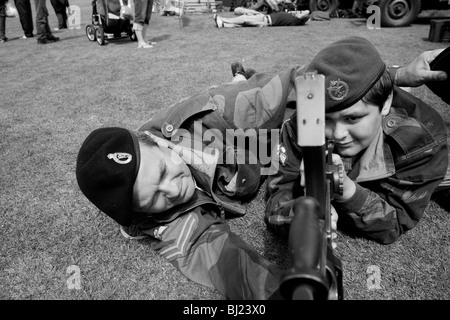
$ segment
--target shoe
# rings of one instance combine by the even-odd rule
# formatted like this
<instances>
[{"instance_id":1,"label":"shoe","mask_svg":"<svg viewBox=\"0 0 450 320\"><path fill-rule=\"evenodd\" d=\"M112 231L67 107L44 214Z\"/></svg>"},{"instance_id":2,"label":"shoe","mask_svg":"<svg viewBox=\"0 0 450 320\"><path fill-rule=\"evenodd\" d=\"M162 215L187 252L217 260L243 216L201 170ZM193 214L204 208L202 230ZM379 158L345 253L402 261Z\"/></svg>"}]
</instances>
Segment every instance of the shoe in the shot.
<instances>
[{"instance_id":1,"label":"shoe","mask_svg":"<svg viewBox=\"0 0 450 320\"><path fill-rule=\"evenodd\" d=\"M307 22L310 18L310 11L308 10L304 10L302 11L297 11L295 14L295 16L299 19L305 21L303 22Z\"/></svg>"},{"instance_id":2,"label":"shoe","mask_svg":"<svg viewBox=\"0 0 450 320\"><path fill-rule=\"evenodd\" d=\"M145 49L150 48L154 48L154 46L150 44L146 43L147 44L139 45L138 44L138 48L143 48Z\"/></svg>"},{"instance_id":3,"label":"shoe","mask_svg":"<svg viewBox=\"0 0 450 320\"><path fill-rule=\"evenodd\" d=\"M55 39L49 38L51 39L47 38L41 39L37 39L37 43L40 44L45 44L57 42L59 41L59 38L55 37L53 37L57 39Z\"/></svg>"},{"instance_id":4,"label":"shoe","mask_svg":"<svg viewBox=\"0 0 450 320\"><path fill-rule=\"evenodd\" d=\"M5 37L5 38L0 39L0 43L3 43L7 41L9 39Z\"/></svg>"},{"instance_id":5,"label":"shoe","mask_svg":"<svg viewBox=\"0 0 450 320\"><path fill-rule=\"evenodd\" d=\"M55 27L57 28L52 29L55 31L59 31L59 28Z\"/></svg>"},{"instance_id":6,"label":"shoe","mask_svg":"<svg viewBox=\"0 0 450 320\"><path fill-rule=\"evenodd\" d=\"M245 76L245 71L241 63L239 62L234 62L231 64L231 68L233 77L237 76L236 75L236 74L240 74Z\"/></svg>"},{"instance_id":7,"label":"shoe","mask_svg":"<svg viewBox=\"0 0 450 320\"><path fill-rule=\"evenodd\" d=\"M58 37L52 36L54 35L49 35L48 37L47 35L47 40L51 41L52 42L56 42L60 40L60 38Z\"/></svg>"},{"instance_id":8,"label":"shoe","mask_svg":"<svg viewBox=\"0 0 450 320\"><path fill-rule=\"evenodd\" d=\"M32 34L30 35L24 35L20 38L22 39L26 39L34 37L34 35Z\"/></svg>"},{"instance_id":9,"label":"shoe","mask_svg":"<svg viewBox=\"0 0 450 320\"><path fill-rule=\"evenodd\" d=\"M224 26L223 27L223 22L222 18L221 18L216 14L215 13L213 17L217 28L223 28Z\"/></svg>"},{"instance_id":10,"label":"shoe","mask_svg":"<svg viewBox=\"0 0 450 320\"><path fill-rule=\"evenodd\" d=\"M45 38L43 39L37 39L37 44L47 44L52 42Z\"/></svg>"},{"instance_id":11,"label":"shoe","mask_svg":"<svg viewBox=\"0 0 450 320\"><path fill-rule=\"evenodd\" d=\"M248 69L245 71L245 75L246 79L250 79L253 75L257 73L258 72L254 69Z\"/></svg>"}]
</instances>

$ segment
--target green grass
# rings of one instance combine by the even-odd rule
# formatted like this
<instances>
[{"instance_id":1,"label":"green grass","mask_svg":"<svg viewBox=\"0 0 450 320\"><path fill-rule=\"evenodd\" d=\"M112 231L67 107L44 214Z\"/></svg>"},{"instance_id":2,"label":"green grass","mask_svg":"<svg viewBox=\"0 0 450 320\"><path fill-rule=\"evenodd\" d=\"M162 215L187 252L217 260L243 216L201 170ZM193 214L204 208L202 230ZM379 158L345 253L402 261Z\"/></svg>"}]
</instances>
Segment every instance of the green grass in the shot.
<instances>
[{"instance_id":1,"label":"green grass","mask_svg":"<svg viewBox=\"0 0 450 320\"><path fill-rule=\"evenodd\" d=\"M74 0L70 3L82 8L82 29L54 33L62 39L59 43L38 46L35 39L19 40L22 32L18 19L7 19L7 36L11 40L0 45L0 155L0 299L224 299L217 292L198 285L184 278L166 261L150 250L148 241L129 241L122 237L116 224L87 201L79 190L75 178L75 161L80 144L92 130L104 126L119 126L135 128L159 111L180 99L215 84L227 82L231 79L230 63L238 59L246 66L265 72L273 72L289 66L305 64L324 46L344 36L357 35L366 37L374 43L388 64L405 64L425 50L443 47L448 45L427 42L429 25L417 23L409 28L369 30L361 20L336 19L322 22L312 21L302 27L215 29L211 14L186 15L184 28L180 28L178 18L153 15L147 37L158 42L153 50L138 50L136 43L126 39L113 41L103 47L88 41L83 29L90 21L90 0ZM450 299L448 198L436 199L431 202L420 224L394 244L385 246L339 233L336 254L343 262L346 299L370 300L391 299ZM258 251L284 268L289 266L286 244L269 233L262 222L264 191L263 187L245 217L231 221L231 227ZM449 107L423 87L412 91L441 112L450 126ZM66 269L71 265L78 265L81 273L81 290L68 290ZM368 270L373 264L381 270L380 289L368 290ZM48 0L51 28L56 27L56 18Z\"/></svg>"}]
</instances>

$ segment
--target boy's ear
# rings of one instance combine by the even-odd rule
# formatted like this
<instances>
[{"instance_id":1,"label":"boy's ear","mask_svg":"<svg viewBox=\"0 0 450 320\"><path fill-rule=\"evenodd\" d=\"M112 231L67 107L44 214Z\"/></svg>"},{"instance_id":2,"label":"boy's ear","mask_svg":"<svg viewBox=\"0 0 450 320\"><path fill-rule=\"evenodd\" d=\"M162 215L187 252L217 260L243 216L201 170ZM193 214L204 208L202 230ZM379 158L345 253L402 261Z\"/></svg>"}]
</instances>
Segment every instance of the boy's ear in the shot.
<instances>
[{"instance_id":1,"label":"boy's ear","mask_svg":"<svg viewBox=\"0 0 450 320\"><path fill-rule=\"evenodd\" d=\"M383 107L381 111L381 113L384 117L385 116L389 114L393 99L393 93L392 91L384 103Z\"/></svg>"}]
</instances>

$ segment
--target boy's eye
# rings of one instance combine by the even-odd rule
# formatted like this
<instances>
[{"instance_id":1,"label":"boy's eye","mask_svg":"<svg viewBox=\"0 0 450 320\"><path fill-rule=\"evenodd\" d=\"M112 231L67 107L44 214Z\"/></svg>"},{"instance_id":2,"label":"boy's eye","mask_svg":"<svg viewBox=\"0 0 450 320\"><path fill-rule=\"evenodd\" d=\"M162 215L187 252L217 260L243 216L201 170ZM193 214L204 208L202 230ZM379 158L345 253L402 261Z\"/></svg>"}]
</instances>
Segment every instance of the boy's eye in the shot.
<instances>
[{"instance_id":1,"label":"boy's eye","mask_svg":"<svg viewBox=\"0 0 450 320\"><path fill-rule=\"evenodd\" d=\"M359 116L348 116L350 117L346 117L346 120L349 122L356 122L362 118Z\"/></svg>"}]
</instances>

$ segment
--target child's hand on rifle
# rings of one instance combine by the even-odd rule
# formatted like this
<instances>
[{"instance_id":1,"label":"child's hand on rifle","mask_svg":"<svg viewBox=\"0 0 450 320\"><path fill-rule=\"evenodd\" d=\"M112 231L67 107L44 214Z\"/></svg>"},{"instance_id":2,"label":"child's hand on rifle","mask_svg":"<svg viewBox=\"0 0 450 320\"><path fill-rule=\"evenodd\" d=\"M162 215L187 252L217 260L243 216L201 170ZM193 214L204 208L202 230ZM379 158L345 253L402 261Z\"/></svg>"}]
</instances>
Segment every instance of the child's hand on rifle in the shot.
<instances>
[{"instance_id":1,"label":"child's hand on rifle","mask_svg":"<svg viewBox=\"0 0 450 320\"><path fill-rule=\"evenodd\" d=\"M331 231L332 229L331 238L332 240L336 239L337 237L337 226L338 216L337 212L333 206L331 205L330 212L331 210ZM333 240L332 245L332 248L335 249L337 245L336 244Z\"/></svg>"},{"instance_id":2,"label":"child's hand on rifle","mask_svg":"<svg viewBox=\"0 0 450 320\"><path fill-rule=\"evenodd\" d=\"M342 195L337 195L337 193L334 197L336 201L340 202L344 202L348 200L355 194L356 190L356 186L355 182L350 179L347 175L345 170L343 170L343 191ZM332 155L332 159L333 165L342 165L343 167L343 162L341 158L338 154L333 153Z\"/></svg>"},{"instance_id":3,"label":"child's hand on rifle","mask_svg":"<svg viewBox=\"0 0 450 320\"><path fill-rule=\"evenodd\" d=\"M337 195L333 196L337 201L344 202L348 200L353 196L356 191L356 185L347 175L344 169L343 172L343 193L341 196ZM300 167L300 186L305 187L304 160L302 160ZM332 155L332 159L333 165L342 165L343 167L343 163L341 157L337 154L333 153Z\"/></svg>"}]
</instances>

